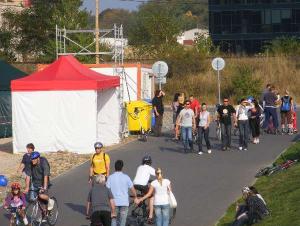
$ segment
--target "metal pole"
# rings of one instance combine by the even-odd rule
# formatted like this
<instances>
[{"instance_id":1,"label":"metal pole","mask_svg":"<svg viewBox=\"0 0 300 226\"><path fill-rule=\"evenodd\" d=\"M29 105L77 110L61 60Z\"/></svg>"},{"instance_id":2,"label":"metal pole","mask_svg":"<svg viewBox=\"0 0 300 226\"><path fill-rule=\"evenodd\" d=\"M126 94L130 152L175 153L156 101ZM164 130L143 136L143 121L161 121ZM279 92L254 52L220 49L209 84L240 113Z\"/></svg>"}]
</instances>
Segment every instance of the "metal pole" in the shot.
<instances>
[{"instance_id":1,"label":"metal pole","mask_svg":"<svg viewBox=\"0 0 300 226\"><path fill-rule=\"evenodd\" d=\"M159 67L158 70L158 74L159 78L158 76L159 80L159 90L161 90L162 86L162 82L161 78L162 80L161 75L161 64L159 64L158 67Z\"/></svg>"},{"instance_id":2,"label":"metal pole","mask_svg":"<svg viewBox=\"0 0 300 226\"><path fill-rule=\"evenodd\" d=\"M96 32L95 33L96 49L96 64L99 64L99 57L100 59L98 52L99 54L99 0L95 0L96 5L95 18L95 28Z\"/></svg>"},{"instance_id":3,"label":"metal pole","mask_svg":"<svg viewBox=\"0 0 300 226\"><path fill-rule=\"evenodd\" d=\"M217 70L218 76L218 101L220 105L221 103L221 97L220 82L220 70Z\"/></svg>"}]
</instances>

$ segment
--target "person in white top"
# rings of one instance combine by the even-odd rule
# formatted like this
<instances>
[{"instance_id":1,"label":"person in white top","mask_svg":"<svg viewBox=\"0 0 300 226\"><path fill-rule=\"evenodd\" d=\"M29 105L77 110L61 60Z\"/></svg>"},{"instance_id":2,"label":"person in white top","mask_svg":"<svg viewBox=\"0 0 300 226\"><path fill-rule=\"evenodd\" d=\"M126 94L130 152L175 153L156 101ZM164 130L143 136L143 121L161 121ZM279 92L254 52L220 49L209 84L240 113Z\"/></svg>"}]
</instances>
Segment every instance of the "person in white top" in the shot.
<instances>
[{"instance_id":1,"label":"person in white top","mask_svg":"<svg viewBox=\"0 0 300 226\"><path fill-rule=\"evenodd\" d=\"M148 193L149 189L148 183L149 184L151 180L151 176L155 176L155 169L151 166L152 164L152 160L151 156L147 155L143 157L142 164L137 169L136 175L133 182L134 186L134 188L138 191L140 191L142 196L143 196ZM154 209L153 204L154 198L152 197L150 197L149 202L149 210L148 223L151 224L152 222Z\"/></svg>"},{"instance_id":2,"label":"person in white top","mask_svg":"<svg viewBox=\"0 0 300 226\"><path fill-rule=\"evenodd\" d=\"M187 153L188 147L192 152L193 150L193 139L192 134L193 136L193 130L197 129L196 128L195 120L195 116L194 112L190 107L190 101L185 101L184 109L182 109L177 119L177 121L176 125L179 126L180 126L181 130L182 139L184 148L184 152Z\"/></svg>"},{"instance_id":3,"label":"person in white top","mask_svg":"<svg viewBox=\"0 0 300 226\"><path fill-rule=\"evenodd\" d=\"M137 200L136 204L138 204L143 201L150 197L154 194L154 206L156 218L156 226L168 226L169 224L169 216L170 208L169 197L169 193L171 190L171 184L170 180L166 179L164 179L162 175L162 171L159 167L156 170L156 175L157 179L152 182L151 183L148 193L143 197Z\"/></svg>"},{"instance_id":4,"label":"person in white top","mask_svg":"<svg viewBox=\"0 0 300 226\"><path fill-rule=\"evenodd\" d=\"M202 145L202 143L203 135L205 140L207 148L209 155L211 152L211 145L209 139L209 126L211 121L211 117L209 112L207 111L207 107L205 103L202 103L201 108L201 110L199 114L199 118L198 137L198 144L199 150L198 154L201 155L203 154Z\"/></svg>"},{"instance_id":5,"label":"person in white top","mask_svg":"<svg viewBox=\"0 0 300 226\"><path fill-rule=\"evenodd\" d=\"M237 108L237 125L239 129L239 150L243 150L247 151L248 147L249 135L249 110L253 108L254 106L253 104L249 102L244 98L241 101L240 105Z\"/></svg>"}]
</instances>

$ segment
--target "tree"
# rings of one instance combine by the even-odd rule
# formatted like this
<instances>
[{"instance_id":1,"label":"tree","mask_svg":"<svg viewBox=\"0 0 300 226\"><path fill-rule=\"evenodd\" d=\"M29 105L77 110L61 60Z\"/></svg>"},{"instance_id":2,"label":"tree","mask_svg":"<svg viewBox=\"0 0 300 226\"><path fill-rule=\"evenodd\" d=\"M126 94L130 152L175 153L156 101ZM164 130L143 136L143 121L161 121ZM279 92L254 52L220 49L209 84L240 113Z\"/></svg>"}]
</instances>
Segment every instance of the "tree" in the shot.
<instances>
[{"instance_id":1,"label":"tree","mask_svg":"<svg viewBox=\"0 0 300 226\"><path fill-rule=\"evenodd\" d=\"M21 55L24 61L29 60L39 60L43 62L52 62L55 58L55 26L64 27L68 29L79 29L87 27L88 12L79 9L82 5L82 0L58 0L54 1L42 0L37 0L32 2L32 7L23 10L19 12L8 10L3 13L4 23L2 27L2 32L8 32L14 39L9 47L1 46L3 48L9 48L13 49L15 54Z\"/></svg>"},{"instance_id":2,"label":"tree","mask_svg":"<svg viewBox=\"0 0 300 226\"><path fill-rule=\"evenodd\" d=\"M300 42L299 38L295 37L281 37L273 40L268 44L265 47L265 54L280 55L288 56L292 56L299 55L300 53Z\"/></svg>"}]
</instances>

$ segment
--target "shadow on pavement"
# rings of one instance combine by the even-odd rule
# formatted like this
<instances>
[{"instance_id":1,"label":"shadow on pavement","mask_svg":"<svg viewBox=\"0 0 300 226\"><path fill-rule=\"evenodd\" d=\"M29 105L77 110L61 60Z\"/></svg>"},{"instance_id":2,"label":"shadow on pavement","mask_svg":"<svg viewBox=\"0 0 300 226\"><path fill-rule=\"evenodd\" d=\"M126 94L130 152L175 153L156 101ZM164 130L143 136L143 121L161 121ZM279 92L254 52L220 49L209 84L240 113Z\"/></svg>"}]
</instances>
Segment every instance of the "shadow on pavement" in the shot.
<instances>
[{"instance_id":1,"label":"shadow on pavement","mask_svg":"<svg viewBox=\"0 0 300 226\"><path fill-rule=\"evenodd\" d=\"M183 150L184 149L180 147L178 148L173 148L159 147L159 150L163 152L165 151L174 152L180 153L184 154Z\"/></svg>"},{"instance_id":2,"label":"shadow on pavement","mask_svg":"<svg viewBox=\"0 0 300 226\"><path fill-rule=\"evenodd\" d=\"M64 204L73 210L82 214L85 215L86 207L86 206L79 204L70 203L66 203Z\"/></svg>"}]
</instances>

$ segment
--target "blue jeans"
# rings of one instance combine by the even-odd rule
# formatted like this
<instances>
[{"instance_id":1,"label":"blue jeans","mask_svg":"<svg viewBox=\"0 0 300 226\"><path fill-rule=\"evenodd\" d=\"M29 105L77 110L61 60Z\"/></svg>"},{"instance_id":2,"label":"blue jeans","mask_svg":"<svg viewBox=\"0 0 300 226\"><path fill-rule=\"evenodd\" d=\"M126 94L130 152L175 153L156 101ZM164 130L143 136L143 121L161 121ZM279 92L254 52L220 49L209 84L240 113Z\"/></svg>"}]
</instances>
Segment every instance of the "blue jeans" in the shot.
<instances>
[{"instance_id":1,"label":"blue jeans","mask_svg":"<svg viewBox=\"0 0 300 226\"><path fill-rule=\"evenodd\" d=\"M169 212L170 208L169 204L167 205L156 205L154 206L156 219L156 226L168 226L169 224Z\"/></svg>"},{"instance_id":2,"label":"blue jeans","mask_svg":"<svg viewBox=\"0 0 300 226\"><path fill-rule=\"evenodd\" d=\"M247 120L240 120L238 121L239 133L239 146L243 148L248 148L249 132L249 121Z\"/></svg>"},{"instance_id":3,"label":"blue jeans","mask_svg":"<svg viewBox=\"0 0 300 226\"><path fill-rule=\"evenodd\" d=\"M276 129L277 129L279 124L278 122L277 109L272 107L265 107L264 111L265 115L265 120L263 126L263 127L265 130L268 126L270 119L271 116L272 118L273 124L275 128Z\"/></svg>"},{"instance_id":4,"label":"blue jeans","mask_svg":"<svg viewBox=\"0 0 300 226\"><path fill-rule=\"evenodd\" d=\"M221 123L220 126L221 124L221 136L222 144L222 148L230 148L231 146L231 124L226 125L228 124Z\"/></svg>"},{"instance_id":5,"label":"blue jeans","mask_svg":"<svg viewBox=\"0 0 300 226\"><path fill-rule=\"evenodd\" d=\"M126 222L128 213L128 207L126 206L116 206L116 215L117 217L112 219L111 226L126 226Z\"/></svg>"},{"instance_id":6,"label":"blue jeans","mask_svg":"<svg viewBox=\"0 0 300 226\"><path fill-rule=\"evenodd\" d=\"M181 127L181 131L182 139L185 152L188 148L193 149L193 144L192 131L192 127Z\"/></svg>"}]
</instances>

